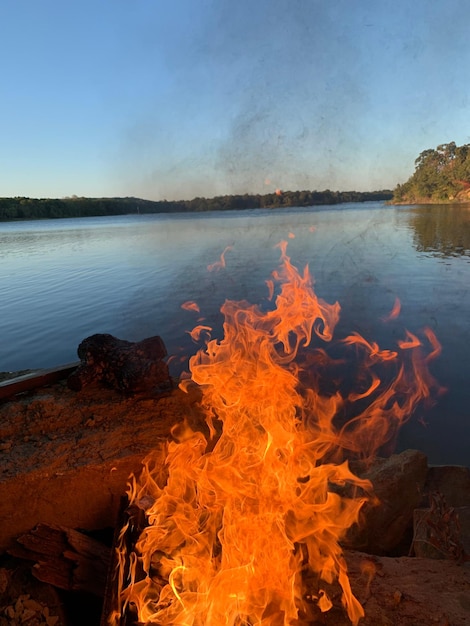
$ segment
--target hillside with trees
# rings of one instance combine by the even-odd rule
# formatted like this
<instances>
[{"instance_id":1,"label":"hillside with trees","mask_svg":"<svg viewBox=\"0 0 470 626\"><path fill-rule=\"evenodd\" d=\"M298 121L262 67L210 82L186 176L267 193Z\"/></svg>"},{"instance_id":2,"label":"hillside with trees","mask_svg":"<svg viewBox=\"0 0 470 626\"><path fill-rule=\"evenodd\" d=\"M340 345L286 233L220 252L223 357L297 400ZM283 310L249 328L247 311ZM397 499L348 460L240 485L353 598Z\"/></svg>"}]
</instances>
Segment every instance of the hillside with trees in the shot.
<instances>
[{"instance_id":1,"label":"hillside with trees","mask_svg":"<svg viewBox=\"0 0 470 626\"><path fill-rule=\"evenodd\" d=\"M132 197L120 198L87 198L75 196L59 199L17 197L9 198L0 198L0 221L78 217L105 216L138 213L144 214L161 213L218 211L252 209L267 209L287 207L303 207L319 205L330 205L349 202L383 201L392 199L392 192L388 190L369 192L348 191L344 192L326 190L324 191L294 191L278 192L261 195L257 194L229 195L210 198L195 198L191 200L171 201L151 201Z\"/></svg>"},{"instance_id":2,"label":"hillside with trees","mask_svg":"<svg viewBox=\"0 0 470 626\"><path fill-rule=\"evenodd\" d=\"M454 202L470 201L470 143L458 147L454 141L446 144L442 144L433 149L424 150L415 161L415 172L405 183L397 186L394 191L392 203L410 204Z\"/></svg>"}]
</instances>

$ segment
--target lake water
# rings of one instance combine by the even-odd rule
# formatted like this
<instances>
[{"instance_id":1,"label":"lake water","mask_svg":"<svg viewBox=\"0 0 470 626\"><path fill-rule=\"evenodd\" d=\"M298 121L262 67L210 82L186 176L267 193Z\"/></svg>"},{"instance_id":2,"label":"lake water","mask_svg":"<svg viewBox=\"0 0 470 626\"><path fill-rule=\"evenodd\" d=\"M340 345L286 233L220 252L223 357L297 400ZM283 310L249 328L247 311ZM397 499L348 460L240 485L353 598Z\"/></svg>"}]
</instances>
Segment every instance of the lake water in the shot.
<instances>
[{"instance_id":1,"label":"lake water","mask_svg":"<svg viewBox=\"0 0 470 626\"><path fill-rule=\"evenodd\" d=\"M181 309L182 302L196 300L207 325L213 326L215 336L221 332L220 307L226 298L264 304L268 295L265 281L279 264L279 240L289 240L288 253L296 267L308 264L314 277L316 294L328 302L340 301L342 309L339 331L357 331L370 340L386 340L382 318L390 311L397 296L403 304L399 323L414 333L427 326L435 332L444 349L432 366L433 375L448 389L433 408L411 420L402 430L398 447L416 447L427 453L431 463L470 463L470 209L462 206L389 207L377 202L296 209L264 210L204 214L138 215L8 223L0 223L0 371L50 367L75 360L78 343L91 334L106 332L131 341L161 334L172 360L172 374L177 375L197 348L187 333L196 325L196 313ZM226 267L217 273L206 268L219 259L226 246L233 246L225 255Z\"/></svg>"}]
</instances>

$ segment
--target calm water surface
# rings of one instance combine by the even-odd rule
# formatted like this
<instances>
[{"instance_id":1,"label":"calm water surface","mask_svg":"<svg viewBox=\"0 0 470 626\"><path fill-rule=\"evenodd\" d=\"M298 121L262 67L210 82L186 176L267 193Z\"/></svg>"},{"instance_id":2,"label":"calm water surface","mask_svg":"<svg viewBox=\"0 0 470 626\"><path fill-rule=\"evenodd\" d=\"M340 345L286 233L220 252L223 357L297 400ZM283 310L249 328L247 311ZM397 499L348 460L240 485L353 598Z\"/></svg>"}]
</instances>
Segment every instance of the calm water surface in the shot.
<instances>
[{"instance_id":1,"label":"calm water surface","mask_svg":"<svg viewBox=\"0 0 470 626\"><path fill-rule=\"evenodd\" d=\"M394 334L401 338L403 326L415 333L427 325L433 329L443 346L442 354L433 365L433 373L448 390L433 408L415 417L401 431L399 447L414 447L424 450L432 463L470 463L470 210L464 206L386 207L381 202L309 208L186 215L141 215L7 223L0 224L0 371L48 367L76 360L76 349L82 338L103 331L133 341L157 334L162 335L170 355L176 356L171 365L176 376L185 365L185 358L197 349L186 332L196 325L197 315L180 307L184 301L195 300L206 322L220 335L221 322L220 307L225 299L244 299L264 305L268 297L265 280L279 264L278 241L288 239L288 254L298 268L308 264L315 279L316 294L329 302L339 301L343 311L338 333L357 331L384 347ZM398 323L385 326L380 319L390 311L397 296L402 303L402 311ZM210 273L206 267L217 260L226 246L233 246L226 254L226 268Z\"/></svg>"}]
</instances>

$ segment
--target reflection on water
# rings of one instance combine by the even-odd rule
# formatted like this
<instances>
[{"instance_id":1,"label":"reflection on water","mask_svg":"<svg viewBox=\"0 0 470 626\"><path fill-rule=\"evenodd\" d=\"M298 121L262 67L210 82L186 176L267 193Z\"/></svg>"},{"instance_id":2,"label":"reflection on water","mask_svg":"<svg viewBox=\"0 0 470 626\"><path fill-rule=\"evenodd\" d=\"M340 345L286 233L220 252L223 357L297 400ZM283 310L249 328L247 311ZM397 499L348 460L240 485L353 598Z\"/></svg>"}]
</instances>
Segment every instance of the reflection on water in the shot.
<instances>
[{"instance_id":1,"label":"reflection on water","mask_svg":"<svg viewBox=\"0 0 470 626\"><path fill-rule=\"evenodd\" d=\"M183 302L194 299L199 305L204 324L211 326L215 337L221 337L223 321L219 310L225 299L244 300L263 306L270 306L265 282L279 263L278 241L288 239L288 254L299 269L308 264L313 275L318 296L331 303L339 301L342 309L337 338L355 331L384 348L393 348L406 327L414 333L430 326L443 346L442 354L433 365L433 374L448 391L432 409L415 416L428 424L425 428L415 418L402 430L400 446L424 449L432 462L456 462L468 465L470 387L467 380L470 369L470 277L469 210L462 206L389 207L377 202L311 208L182 215L144 215L42 221L0 224L0 371L53 366L75 360L77 346L86 336L103 331L133 342L159 333L171 354L171 374L178 375L197 348L188 333L199 320L194 312L181 309ZM391 310L397 297L401 302L400 318L385 325L382 320ZM217 271L207 271L227 246L232 246L225 256L226 267Z\"/></svg>"},{"instance_id":2,"label":"reflection on water","mask_svg":"<svg viewBox=\"0 0 470 626\"><path fill-rule=\"evenodd\" d=\"M414 208L410 215L410 224L415 231L414 243L418 251L430 252L440 256L470 256L470 206L458 205L435 205L433 206L422 206Z\"/></svg>"}]
</instances>

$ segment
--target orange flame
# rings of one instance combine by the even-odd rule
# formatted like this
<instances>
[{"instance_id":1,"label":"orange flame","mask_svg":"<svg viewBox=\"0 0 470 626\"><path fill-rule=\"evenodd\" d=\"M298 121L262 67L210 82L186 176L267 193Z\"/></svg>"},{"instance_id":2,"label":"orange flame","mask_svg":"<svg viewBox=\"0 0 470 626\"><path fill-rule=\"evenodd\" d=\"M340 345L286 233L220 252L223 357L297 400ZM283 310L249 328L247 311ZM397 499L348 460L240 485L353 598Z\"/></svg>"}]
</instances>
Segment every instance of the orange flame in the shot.
<instances>
[{"instance_id":1,"label":"orange flame","mask_svg":"<svg viewBox=\"0 0 470 626\"><path fill-rule=\"evenodd\" d=\"M334 605L323 587L337 580L342 591L342 604L354 626L365 613L351 590L340 540L357 520L363 503L373 494L371 483L352 474L345 457L372 455L411 414L418 401L429 397L436 384L425 365L439 352L439 344L429 329L425 333L433 351L425 358L419 340L410 332L395 350L386 350L352 332L340 345L347 351L354 350L363 362L357 388L343 396L336 389L323 390L319 366L335 367L345 363L331 359L325 348L314 346L319 342L326 346L332 341L340 310L339 303L328 304L315 295L308 267L301 274L286 255L287 242L281 242L281 264L269 286L280 285L273 308L267 312L246 302L226 301L221 310L225 318L223 340L212 339L190 360L191 380L200 387L211 438L183 424L173 429L173 440L168 444L165 465L155 452L146 459L139 479L132 477L129 492L130 505L145 511L146 524L128 557L129 571L127 578L120 574L120 613L133 609L140 624L215 626L287 626L296 623L307 610L305 597L315 598L317 610L325 613ZM306 589L302 570L313 572L317 588ZM391 367L394 381L383 376ZM345 408L352 417L344 421ZM119 552L122 567L124 547Z\"/></svg>"},{"instance_id":2,"label":"orange flame","mask_svg":"<svg viewBox=\"0 0 470 626\"><path fill-rule=\"evenodd\" d=\"M227 246L222 253L219 260L213 263L208 265L207 268L208 271L218 271L226 267L225 256L225 254L229 251L233 249L233 246Z\"/></svg>"},{"instance_id":3,"label":"orange flame","mask_svg":"<svg viewBox=\"0 0 470 626\"><path fill-rule=\"evenodd\" d=\"M196 302L192 301L187 301L181 305L181 308L185 310L197 312L201 312L199 306Z\"/></svg>"},{"instance_id":4,"label":"orange flame","mask_svg":"<svg viewBox=\"0 0 470 626\"><path fill-rule=\"evenodd\" d=\"M401 306L400 299L396 298L393 305L392 309L389 314L383 317L382 316L382 321L387 322L392 320L398 318L399 315L401 311Z\"/></svg>"},{"instance_id":5,"label":"orange flame","mask_svg":"<svg viewBox=\"0 0 470 626\"><path fill-rule=\"evenodd\" d=\"M189 333L191 337L194 341L198 341L200 340L202 336L210 336L210 332L212 331L212 327L205 325L199 325L195 327L194 327L192 331L189 332Z\"/></svg>"}]
</instances>

